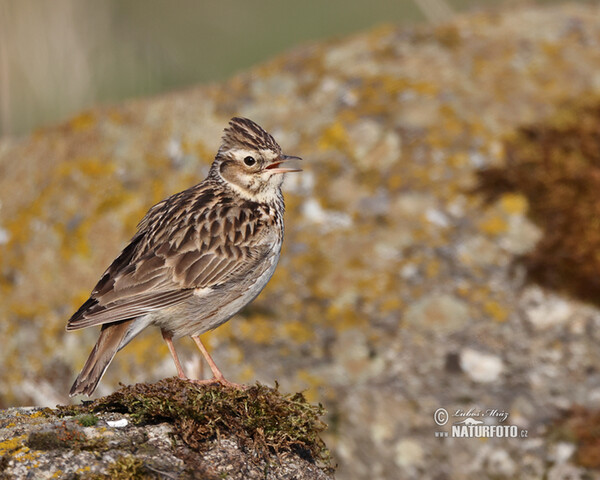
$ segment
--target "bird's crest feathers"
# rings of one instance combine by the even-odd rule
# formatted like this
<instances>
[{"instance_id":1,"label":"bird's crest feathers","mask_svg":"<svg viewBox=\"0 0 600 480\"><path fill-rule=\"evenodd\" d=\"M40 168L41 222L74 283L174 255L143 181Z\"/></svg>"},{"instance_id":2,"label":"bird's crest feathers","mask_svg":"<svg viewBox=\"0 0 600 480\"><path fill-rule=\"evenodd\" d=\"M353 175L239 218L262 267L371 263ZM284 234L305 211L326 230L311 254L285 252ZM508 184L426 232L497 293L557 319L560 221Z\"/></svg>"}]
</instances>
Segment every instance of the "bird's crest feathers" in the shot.
<instances>
[{"instance_id":1,"label":"bird's crest feathers","mask_svg":"<svg viewBox=\"0 0 600 480\"><path fill-rule=\"evenodd\" d=\"M281 153L281 148L270 134L253 121L246 118L235 117L230 120L229 125L224 132L221 145L219 149L219 154L229 150L239 149L258 150L270 150L276 153Z\"/></svg>"}]
</instances>

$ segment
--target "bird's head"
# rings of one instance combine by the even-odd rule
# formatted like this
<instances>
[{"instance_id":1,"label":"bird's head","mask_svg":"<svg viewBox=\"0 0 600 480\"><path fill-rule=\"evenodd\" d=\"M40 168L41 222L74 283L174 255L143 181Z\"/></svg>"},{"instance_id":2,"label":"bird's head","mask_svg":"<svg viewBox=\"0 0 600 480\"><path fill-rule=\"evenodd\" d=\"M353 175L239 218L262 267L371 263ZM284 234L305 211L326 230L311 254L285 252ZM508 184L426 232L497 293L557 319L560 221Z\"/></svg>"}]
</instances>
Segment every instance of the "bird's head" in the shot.
<instances>
[{"instance_id":1,"label":"bird's head","mask_svg":"<svg viewBox=\"0 0 600 480\"><path fill-rule=\"evenodd\" d=\"M289 165L290 160L302 160L298 157L284 155L273 137L258 125L249 119L235 117L230 120L229 125L224 132L221 145L211 169L211 175L217 176L240 195L250 200L268 203L280 194L280 189L285 173L302 171L301 169Z\"/></svg>"}]
</instances>

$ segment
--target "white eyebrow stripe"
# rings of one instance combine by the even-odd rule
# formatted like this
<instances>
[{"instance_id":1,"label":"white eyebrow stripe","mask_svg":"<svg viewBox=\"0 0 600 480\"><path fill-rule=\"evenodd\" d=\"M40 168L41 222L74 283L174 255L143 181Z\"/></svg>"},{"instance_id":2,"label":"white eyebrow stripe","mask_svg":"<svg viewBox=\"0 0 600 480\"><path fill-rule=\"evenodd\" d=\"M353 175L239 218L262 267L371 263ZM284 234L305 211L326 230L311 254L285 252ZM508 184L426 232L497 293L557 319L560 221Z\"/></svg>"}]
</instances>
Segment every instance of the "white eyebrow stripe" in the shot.
<instances>
[{"instance_id":1,"label":"white eyebrow stripe","mask_svg":"<svg viewBox=\"0 0 600 480\"><path fill-rule=\"evenodd\" d=\"M258 152L259 156L266 160L271 160L278 157L279 154L270 149L263 149L255 150L240 148L236 148L228 151L230 155L236 157L234 158L242 159L248 156L256 157Z\"/></svg>"}]
</instances>

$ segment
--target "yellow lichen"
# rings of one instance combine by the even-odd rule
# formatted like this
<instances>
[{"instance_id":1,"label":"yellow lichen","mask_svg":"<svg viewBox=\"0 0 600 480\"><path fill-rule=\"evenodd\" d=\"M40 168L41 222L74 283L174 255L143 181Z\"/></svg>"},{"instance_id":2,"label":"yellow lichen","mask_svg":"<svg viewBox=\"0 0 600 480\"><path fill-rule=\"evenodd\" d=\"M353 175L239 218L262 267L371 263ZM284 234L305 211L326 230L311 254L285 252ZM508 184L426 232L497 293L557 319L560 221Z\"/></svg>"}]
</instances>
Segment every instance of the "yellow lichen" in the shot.
<instances>
[{"instance_id":1,"label":"yellow lichen","mask_svg":"<svg viewBox=\"0 0 600 480\"><path fill-rule=\"evenodd\" d=\"M526 214L528 209L528 202L525 196L521 194L513 193L509 193L501 196L500 201L500 205L505 212L509 214L520 215Z\"/></svg>"},{"instance_id":2,"label":"yellow lichen","mask_svg":"<svg viewBox=\"0 0 600 480\"><path fill-rule=\"evenodd\" d=\"M380 312L387 313L398 310L402 307L402 301L395 295L387 298L381 303L380 308Z\"/></svg>"},{"instance_id":3,"label":"yellow lichen","mask_svg":"<svg viewBox=\"0 0 600 480\"><path fill-rule=\"evenodd\" d=\"M10 438L1 442L0 443L0 457L8 453L10 453L19 448L23 447L23 442L27 435L22 435L16 437Z\"/></svg>"},{"instance_id":4,"label":"yellow lichen","mask_svg":"<svg viewBox=\"0 0 600 480\"><path fill-rule=\"evenodd\" d=\"M71 161L60 164L57 169L57 174L60 176L67 177L76 174L80 181L82 179L81 174L88 181L101 176L112 175L117 167L113 162L106 162L96 157L79 157Z\"/></svg>"},{"instance_id":5,"label":"yellow lichen","mask_svg":"<svg viewBox=\"0 0 600 480\"><path fill-rule=\"evenodd\" d=\"M23 435L15 437L0 442L0 458L6 455L12 456L16 461L31 461L36 459L42 453L31 451L27 446L23 445L28 435Z\"/></svg>"},{"instance_id":6,"label":"yellow lichen","mask_svg":"<svg viewBox=\"0 0 600 480\"><path fill-rule=\"evenodd\" d=\"M328 325L330 325L340 332L355 327L363 326L367 323L367 319L351 305L342 305L334 303L326 309L325 316Z\"/></svg>"},{"instance_id":7,"label":"yellow lichen","mask_svg":"<svg viewBox=\"0 0 600 480\"><path fill-rule=\"evenodd\" d=\"M297 372L297 377L300 382L305 390L303 390L303 394L308 402L315 402L318 398L318 388L324 385L324 382L322 378L307 371L302 369Z\"/></svg>"},{"instance_id":8,"label":"yellow lichen","mask_svg":"<svg viewBox=\"0 0 600 480\"><path fill-rule=\"evenodd\" d=\"M90 111L86 111L74 117L70 120L69 124L72 129L76 131L80 131L87 130L94 126L96 122L96 119L94 113Z\"/></svg>"},{"instance_id":9,"label":"yellow lichen","mask_svg":"<svg viewBox=\"0 0 600 480\"><path fill-rule=\"evenodd\" d=\"M268 344L272 341L273 329L273 324L267 316L260 314L253 314L252 316L246 319L238 319L238 327L240 336L244 339L250 340L258 344Z\"/></svg>"},{"instance_id":10,"label":"yellow lichen","mask_svg":"<svg viewBox=\"0 0 600 480\"><path fill-rule=\"evenodd\" d=\"M334 149L345 150L349 142L347 130L345 128L340 122L335 122L323 132L319 141L319 147L324 150Z\"/></svg>"},{"instance_id":11,"label":"yellow lichen","mask_svg":"<svg viewBox=\"0 0 600 480\"><path fill-rule=\"evenodd\" d=\"M250 383L254 382L256 377L256 373L252 366L247 364L242 367L242 369L238 374L239 381L243 383Z\"/></svg>"},{"instance_id":12,"label":"yellow lichen","mask_svg":"<svg viewBox=\"0 0 600 480\"><path fill-rule=\"evenodd\" d=\"M510 312L499 303L493 300L489 300L484 303L484 310L487 314L491 316L493 320L500 322L505 322Z\"/></svg>"},{"instance_id":13,"label":"yellow lichen","mask_svg":"<svg viewBox=\"0 0 600 480\"><path fill-rule=\"evenodd\" d=\"M108 119L114 124L119 125L123 125L125 122L125 118L122 113L119 110L115 109L111 109L108 113Z\"/></svg>"},{"instance_id":14,"label":"yellow lichen","mask_svg":"<svg viewBox=\"0 0 600 480\"><path fill-rule=\"evenodd\" d=\"M314 329L304 321L294 321L292 322L287 322L283 324L283 329L286 336L291 339L295 342L300 343L308 342L314 340L315 336Z\"/></svg>"},{"instance_id":15,"label":"yellow lichen","mask_svg":"<svg viewBox=\"0 0 600 480\"><path fill-rule=\"evenodd\" d=\"M426 277L430 279L438 276L440 272L441 266L441 264L439 260L434 258L429 261L425 264L425 273Z\"/></svg>"},{"instance_id":16,"label":"yellow lichen","mask_svg":"<svg viewBox=\"0 0 600 480\"><path fill-rule=\"evenodd\" d=\"M496 236L505 233L508 229L508 225L505 219L498 215L491 215L483 220L479 223L479 227L481 231L489 235Z\"/></svg>"},{"instance_id":17,"label":"yellow lichen","mask_svg":"<svg viewBox=\"0 0 600 480\"><path fill-rule=\"evenodd\" d=\"M387 179L387 185L390 190L396 190L402 187L403 183L403 178L401 175L397 174L391 174Z\"/></svg>"},{"instance_id":18,"label":"yellow lichen","mask_svg":"<svg viewBox=\"0 0 600 480\"><path fill-rule=\"evenodd\" d=\"M29 415L29 418L33 419L36 418L42 418L46 416L46 415L43 410L39 410Z\"/></svg>"},{"instance_id":19,"label":"yellow lichen","mask_svg":"<svg viewBox=\"0 0 600 480\"><path fill-rule=\"evenodd\" d=\"M29 462L33 461L39 457L42 453L37 451L32 451L27 447L24 446L14 453L14 458L19 461L24 462L26 461Z\"/></svg>"},{"instance_id":20,"label":"yellow lichen","mask_svg":"<svg viewBox=\"0 0 600 480\"><path fill-rule=\"evenodd\" d=\"M469 156L467 152L458 152L451 155L447 158L448 165L452 166L456 168L462 168L468 166L470 162Z\"/></svg>"}]
</instances>

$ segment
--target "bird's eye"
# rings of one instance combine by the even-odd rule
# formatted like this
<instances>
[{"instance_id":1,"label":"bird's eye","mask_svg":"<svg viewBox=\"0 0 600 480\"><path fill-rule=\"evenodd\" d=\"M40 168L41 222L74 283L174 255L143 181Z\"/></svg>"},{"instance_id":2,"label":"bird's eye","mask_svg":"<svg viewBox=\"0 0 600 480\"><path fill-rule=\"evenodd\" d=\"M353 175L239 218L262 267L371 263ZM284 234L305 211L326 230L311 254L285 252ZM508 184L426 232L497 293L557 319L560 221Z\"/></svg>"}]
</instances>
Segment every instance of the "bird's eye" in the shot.
<instances>
[{"instance_id":1,"label":"bird's eye","mask_svg":"<svg viewBox=\"0 0 600 480\"><path fill-rule=\"evenodd\" d=\"M248 156L244 158L244 163L248 166L253 166L256 162L255 158L251 156Z\"/></svg>"}]
</instances>

